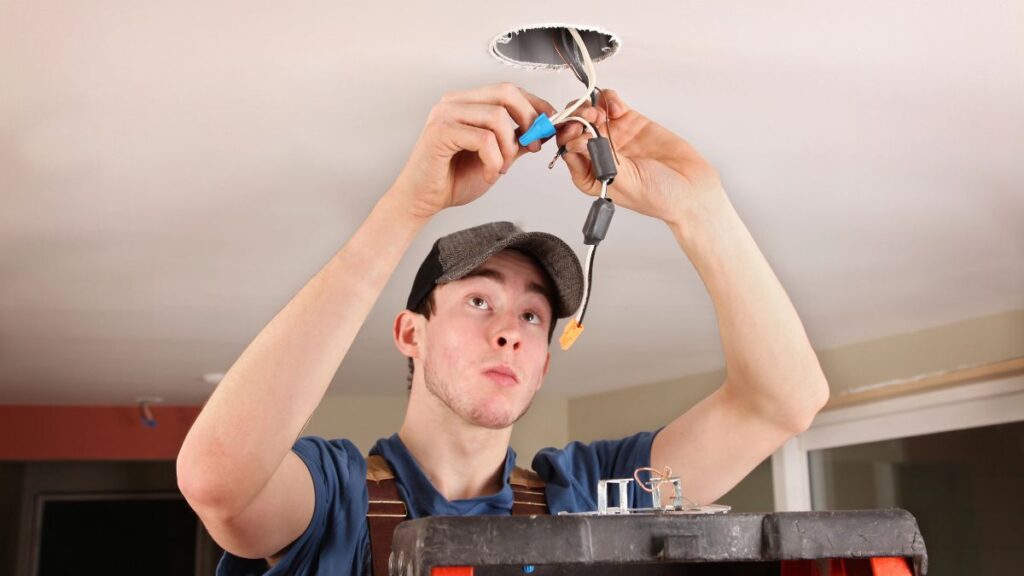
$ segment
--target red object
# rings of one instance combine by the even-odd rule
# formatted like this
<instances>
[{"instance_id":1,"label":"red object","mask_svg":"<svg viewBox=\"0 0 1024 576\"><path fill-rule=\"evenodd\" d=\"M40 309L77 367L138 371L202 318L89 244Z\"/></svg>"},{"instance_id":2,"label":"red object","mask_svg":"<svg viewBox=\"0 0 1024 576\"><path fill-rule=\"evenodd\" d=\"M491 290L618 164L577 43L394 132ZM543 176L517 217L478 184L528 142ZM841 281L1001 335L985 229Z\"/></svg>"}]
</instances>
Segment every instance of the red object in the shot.
<instances>
[{"instance_id":1,"label":"red object","mask_svg":"<svg viewBox=\"0 0 1024 576\"><path fill-rule=\"evenodd\" d=\"M914 576L906 559L902 557L876 557L865 559L831 559L782 561L781 576Z\"/></svg>"},{"instance_id":2,"label":"red object","mask_svg":"<svg viewBox=\"0 0 1024 576\"><path fill-rule=\"evenodd\" d=\"M0 460L34 461L51 460L174 460L189 429L201 410L201 406L173 406L151 405L150 411L157 424L154 428L143 424L138 405L120 406L23 406L0 406Z\"/></svg>"},{"instance_id":3,"label":"red object","mask_svg":"<svg viewBox=\"0 0 1024 576\"><path fill-rule=\"evenodd\" d=\"M906 558L900 557L876 557L870 559L874 576L913 576L913 572Z\"/></svg>"},{"instance_id":4,"label":"red object","mask_svg":"<svg viewBox=\"0 0 1024 576\"><path fill-rule=\"evenodd\" d=\"M781 576L914 576L906 557L875 557L866 559L830 559L785 561L781 562ZM456 567L434 567L431 572L431 576L473 576L473 566L458 566Z\"/></svg>"},{"instance_id":5,"label":"red object","mask_svg":"<svg viewBox=\"0 0 1024 576\"><path fill-rule=\"evenodd\" d=\"M431 571L431 576L473 576L474 571L472 566L452 566L450 567L434 567Z\"/></svg>"}]
</instances>

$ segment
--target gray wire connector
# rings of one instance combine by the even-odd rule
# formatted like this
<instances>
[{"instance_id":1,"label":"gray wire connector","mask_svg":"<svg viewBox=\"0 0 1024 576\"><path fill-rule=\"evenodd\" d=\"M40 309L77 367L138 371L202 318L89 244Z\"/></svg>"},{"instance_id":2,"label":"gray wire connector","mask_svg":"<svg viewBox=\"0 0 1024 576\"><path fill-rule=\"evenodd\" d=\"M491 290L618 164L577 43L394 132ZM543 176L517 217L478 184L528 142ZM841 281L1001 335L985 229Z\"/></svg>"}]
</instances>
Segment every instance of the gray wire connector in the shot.
<instances>
[{"instance_id":1,"label":"gray wire connector","mask_svg":"<svg viewBox=\"0 0 1024 576\"><path fill-rule=\"evenodd\" d=\"M591 162L593 174L595 179L610 184L617 174L617 169L612 149L609 140L601 136L596 136L588 140L587 144Z\"/></svg>"},{"instance_id":2,"label":"gray wire connector","mask_svg":"<svg viewBox=\"0 0 1024 576\"><path fill-rule=\"evenodd\" d=\"M607 233L615 208L613 203L610 199L604 198L597 198L592 205L583 228L584 238L584 244L589 245L596 245L604 239Z\"/></svg>"}]
</instances>

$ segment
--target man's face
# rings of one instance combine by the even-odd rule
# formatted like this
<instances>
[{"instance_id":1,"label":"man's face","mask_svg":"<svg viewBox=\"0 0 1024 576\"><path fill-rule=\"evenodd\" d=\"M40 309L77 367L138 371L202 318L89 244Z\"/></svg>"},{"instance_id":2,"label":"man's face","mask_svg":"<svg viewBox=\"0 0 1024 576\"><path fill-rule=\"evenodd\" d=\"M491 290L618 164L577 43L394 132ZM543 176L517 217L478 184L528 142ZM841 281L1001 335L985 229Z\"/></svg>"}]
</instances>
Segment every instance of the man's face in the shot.
<instances>
[{"instance_id":1,"label":"man's face","mask_svg":"<svg viewBox=\"0 0 1024 576\"><path fill-rule=\"evenodd\" d=\"M433 316L425 324L423 365L426 389L467 423L493 429L507 428L526 412L548 369L548 328L554 320L549 300L545 295L545 277L527 255L507 249L493 256L467 277L435 287Z\"/></svg>"}]
</instances>

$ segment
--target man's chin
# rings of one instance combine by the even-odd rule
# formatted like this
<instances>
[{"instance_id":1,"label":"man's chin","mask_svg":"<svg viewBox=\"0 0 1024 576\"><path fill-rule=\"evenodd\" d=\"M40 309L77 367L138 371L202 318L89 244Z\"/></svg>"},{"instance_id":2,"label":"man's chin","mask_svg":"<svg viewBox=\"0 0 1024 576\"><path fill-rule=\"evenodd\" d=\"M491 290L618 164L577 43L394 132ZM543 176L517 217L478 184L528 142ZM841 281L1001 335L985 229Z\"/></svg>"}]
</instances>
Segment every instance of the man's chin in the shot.
<instances>
[{"instance_id":1,"label":"man's chin","mask_svg":"<svg viewBox=\"0 0 1024 576\"><path fill-rule=\"evenodd\" d=\"M463 419L474 426L494 430L501 430L509 428L517 419L512 417L507 414L490 414L477 412L468 415Z\"/></svg>"},{"instance_id":2,"label":"man's chin","mask_svg":"<svg viewBox=\"0 0 1024 576\"><path fill-rule=\"evenodd\" d=\"M477 409L463 417L468 422L479 427L495 430L507 429L520 420L526 413L531 405L527 405L521 412L517 413L500 410Z\"/></svg>"}]
</instances>

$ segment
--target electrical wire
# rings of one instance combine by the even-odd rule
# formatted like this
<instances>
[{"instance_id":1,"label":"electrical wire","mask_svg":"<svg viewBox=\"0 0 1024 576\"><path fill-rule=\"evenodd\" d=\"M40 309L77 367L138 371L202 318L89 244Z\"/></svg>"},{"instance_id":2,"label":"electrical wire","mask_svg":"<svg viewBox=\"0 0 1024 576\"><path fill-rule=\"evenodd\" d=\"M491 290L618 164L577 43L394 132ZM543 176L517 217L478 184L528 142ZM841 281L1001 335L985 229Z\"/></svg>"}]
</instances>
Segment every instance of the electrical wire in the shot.
<instances>
[{"instance_id":1,"label":"electrical wire","mask_svg":"<svg viewBox=\"0 0 1024 576\"><path fill-rule=\"evenodd\" d=\"M587 310L591 293L593 270L593 263L596 253L597 244L594 244L589 247L584 266L584 290L580 306L575 317L576 323L582 325L585 314ZM602 189L600 195L600 199L607 199L608 185L608 181L602 181Z\"/></svg>"},{"instance_id":2,"label":"electrical wire","mask_svg":"<svg viewBox=\"0 0 1024 576\"><path fill-rule=\"evenodd\" d=\"M651 474L650 482L652 485L655 481L660 482L669 479L671 476L671 468L667 466L663 470L659 470L649 467L642 467L635 470L634 475L634 479L639 487L645 491L650 493L654 490L639 478L639 474L645 471Z\"/></svg>"},{"instance_id":3,"label":"electrical wire","mask_svg":"<svg viewBox=\"0 0 1024 576\"><path fill-rule=\"evenodd\" d=\"M585 280L584 287L584 291L580 307L575 318L576 323L582 325L583 321L588 305L590 297L592 281L593 263L596 251L597 245L590 245L585 261L584 270L584 276Z\"/></svg>"},{"instance_id":4,"label":"electrical wire","mask_svg":"<svg viewBox=\"0 0 1024 576\"><path fill-rule=\"evenodd\" d=\"M555 51L578 80L586 85L586 93L565 109L550 118L551 124L556 125L571 121L581 122L595 138L601 136L594 125L582 118L573 114L588 98L593 106L597 106L597 97L596 74L593 62L579 32L573 28L565 28L559 36L566 54L559 49L557 42L553 42ZM593 268L597 244L593 244L589 246L584 265L584 288L581 304L575 316L575 324L581 327L586 313L591 295ZM610 139L610 108L605 97L606 129L609 134L609 144L614 148ZM607 200L609 180L602 180L600 198ZM549 165L550 169L564 153L565 147L561 146ZM564 32L571 36L575 46L569 46ZM618 164L617 153L614 161Z\"/></svg>"},{"instance_id":5,"label":"electrical wire","mask_svg":"<svg viewBox=\"0 0 1024 576\"><path fill-rule=\"evenodd\" d=\"M633 477L639 488L649 493L654 493L654 487L658 484L672 479L672 469L666 465L663 470L659 470L649 467L642 467L635 470ZM700 505L688 498L679 494L679 496L684 503L683 510L691 510L700 508ZM643 482L640 478L639 474L646 471L650 473L651 477L647 483ZM661 508L661 502L653 502L654 508Z\"/></svg>"},{"instance_id":6,"label":"electrical wire","mask_svg":"<svg viewBox=\"0 0 1024 576\"><path fill-rule=\"evenodd\" d=\"M570 107L556 114L550 118L553 125L562 124L569 121L579 121L596 137L601 135L595 126L581 117L568 115L582 104L589 95L592 104L596 105L595 90L599 90L594 83L596 73L585 44L578 32L571 27L560 31L557 39L553 38L553 48L565 64L573 73L576 78L587 86L587 95L577 101ZM571 63L558 47L558 39L569 52L567 34L573 38L575 50L569 54L574 59ZM549 170L553 168L558 159L567 152L563 144L558 150L548 165ZM578 51L583 53L585 60L585 64L578 62ZM589 70L589 74L579 68L585 68ZM606 118L606 127L609 125Z\"/></svg>"},{"instance_id":7,"label":"electrical wire","mask_svg":"<svg viewBox=\"0 0 1024 576\"><path fill-rule=\"evenodd\" d=\"M585 86L589 85L589 80L578 54L578 47L571 42L571 37L565 29L560 29L557 34L557 38L553 38L553 48L566 67L570 69L578 81L579 81ZM597 96L596 92L600 89L595 86L595 91L590 93L591 105L597 106ZM571 62L558 47L559 39L564 49L572 57Z\"/></svg>"},{"instance_id":8,"label":"electrical wire","mask_svg":"<svg viewBox=\"0 0 1024 576\"><path fill-rule=\"evenodd\" d=\"M573 73L578 80L585 85L587 85L588 81L585 77L581 75L581 71L574 63L570 63L562 53L558 46L558 40L553 38L553 47L556 53L565 64Z\"/></svg>"},{"instance_id":9,"label":"electrical wire","mask_svg":"<svg viewBox=\"0 0 1024 576\"><path fill-rule=\"evenodd\" d=\"M613 139L612 138L612 132L610 128L611 115L610 110L610 105L606 96L602 90L595 86L595 91L599 93L604 103L606 122L606 132L610 147L612 151L616 166L620 165Z\"/></svg>"},{"instance_id":10,"label":"electrical wire","mask_svg":"<svg viewBox=\"0 0 1024 576\"><path fill-rule=\"evenodd\" d=\"M570 116L566 118L561 122L575 121L580 123L584 125L585 129L587 129L595 136L599 136L598 132L593 124L581 117L575 116Z\"/></svg>"},{"instance_id":11,"label":"electrical wire","mask_svg":"<svg viewBox=\"0 0 1024 576\"><path fill-rule=\"evenodd\" d=\"M567 118L588 99L590 98L596 85L596 76L593 64L588 51L579 33L573 28L567 28L579 48L583 57L586 76L588 80L586 93L569 107L557 114L551 120L552 124L557 124Z\"/></svg>"}]
</instances>

